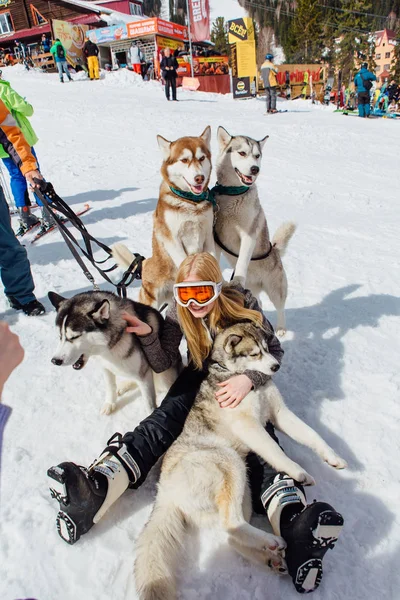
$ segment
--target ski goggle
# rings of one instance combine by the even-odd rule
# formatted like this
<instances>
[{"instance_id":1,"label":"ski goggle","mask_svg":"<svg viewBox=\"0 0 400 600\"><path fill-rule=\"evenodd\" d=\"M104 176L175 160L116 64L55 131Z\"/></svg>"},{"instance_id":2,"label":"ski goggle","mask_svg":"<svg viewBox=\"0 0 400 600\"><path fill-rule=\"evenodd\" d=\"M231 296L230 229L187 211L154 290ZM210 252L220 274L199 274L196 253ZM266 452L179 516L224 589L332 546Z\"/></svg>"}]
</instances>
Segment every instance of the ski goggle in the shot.
<instances>
[{"instance_id":1,"label":"ski goggle","mask_svg":"<svg viewBox=\"0 0 400 600\"><path fill-rule=\"evenodd\" d=\"M222 282L217 283L210 281L200 281L198 282L183 282L174 285L174 297L178 304L184 307L188 306L189 302L192 302L200 307L206 306L215 300L220 295L222 288Z\"/></svg>"}]
</instances>

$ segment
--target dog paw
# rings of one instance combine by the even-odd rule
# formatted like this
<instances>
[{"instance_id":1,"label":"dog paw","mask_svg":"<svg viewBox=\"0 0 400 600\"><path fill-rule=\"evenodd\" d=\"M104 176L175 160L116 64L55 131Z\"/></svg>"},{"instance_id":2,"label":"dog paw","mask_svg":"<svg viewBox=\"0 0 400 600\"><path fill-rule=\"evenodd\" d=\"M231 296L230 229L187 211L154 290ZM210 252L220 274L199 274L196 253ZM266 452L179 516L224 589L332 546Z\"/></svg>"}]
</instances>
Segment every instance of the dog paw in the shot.
<instances>
[{"instance_id":1,"label":"dog paw","mask_svg":"<svg viewBox=\"0 0 400 600\"><path fill-rule=\"evenodd\" d=\"M311 486L316 484L315 479L309 474L305 471L304 470L300 470L294 475L293 473L292 477L297 481L302 484L306 486Z\"/></svg>"},{"instance_id":2,"label":"dog paw","mask_svg":"<svg viewBox=\"0 0 400 600\"><path fill-rule=\"evenodd\" d=\"M287 565L285 560L281 557L280 559L269 559L266 564L275 574L282 575L286 575L288 574L288 570Z\"/></svg>"},{"instance_id":3,"label":"dog paw","mask_svg":"<svg viewBox=\"0 0 400 600\"><path fill-rule=\"evenodd\" d=\"M331 452L324 456L325 463L326 462L331 466L337 469L344 469L348 466L347 462L335 453Z\"/></svg>"},{"instance_id":4,"label":"dog paw","mask_svg":"<svg viewBox=\"0 0 400 600\"><path fill-rule=\"evenodd\" d=\"M105 402L102 407L100 411L100 414L103 415L109 415L115 410L116 406L116 404L115 403Z\"/></svg>"},{"instance_id":5,"label":"dog paw","mask_svg":"<svg viewBox=\"0 0 400 600\"><path fill-rule=\"evenodd\" d=\"M131 381L121 385L117 390L117 396L120 397L127 393L128 392L136 388L137 386L136 382Z\"/></svg>"}]
</instances>

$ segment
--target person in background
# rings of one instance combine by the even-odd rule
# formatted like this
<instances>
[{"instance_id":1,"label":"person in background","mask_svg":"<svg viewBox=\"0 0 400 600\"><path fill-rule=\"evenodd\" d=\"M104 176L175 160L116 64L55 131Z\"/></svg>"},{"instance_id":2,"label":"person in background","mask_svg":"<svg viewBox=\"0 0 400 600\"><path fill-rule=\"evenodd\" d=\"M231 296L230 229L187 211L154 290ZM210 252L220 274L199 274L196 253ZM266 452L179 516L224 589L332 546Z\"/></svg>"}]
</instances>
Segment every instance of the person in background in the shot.
<instances>
[{"instance_id":1,"label":"person in background","mask_svg":"<svg viewBox=\"0 0 400 600\"><path fill-rule=\"evenodd\" d=\"M364 62L361 67L360 71L356 75L354 81L355 87L357 88L359 117L368 118L370 114L370 91L372 87L372 82L377 80L376 75L368 70L368 65Z\"/></svg>"},{"instance_id":2,"label":"person in background","mask_svg":"<svg viewBox=\"0 0 400 600\"><path fill-rule=\"evenodd\" d=\"M42 37L41 42L41 46L43 53L48 53L50 52L51 44L50 39L45 35L47 34L43 34Z\"/></svg>"},{"instance_id":3,"label":"person in background","mask_svg":"<svg viewBox=\"0 0 400 600\"><path fill-rule=\"evenodd\" d=\"M261 67L261 75L263 80L266 93L267 113L277 113L276 105L277 87L277 80L276 76L278 72L278 68L272 63L274 56L269 53L265 55L265 60Z\"/></svg>"},{"instance_id":4,"label":"person in background","mask_svg":"<svg viewBox=\"0 0 400 600\"><path fill-rule=\"evenodd\" d=\"M398 87L394 79L393 78L387 88L388 97L389 99L389 103L391 104L393 100L396 100L396 98L398 91Z\"/></svg>"},{"instance_id":5,"label":"person in background","mask_svg":"<svg viewBox=\"0 0 400 600\"><path fill-rule=\"evenodd\" d=\"M177 102L176 93L176 83L178 63L176 57L171 55L171 51L170 48L165 48L164 53L164 57L162 58L160 66L162 71L162 75L165 81L165 94L168 101L170 100L170 89L172 89L172 100Z\"/></svg>"},{"instance_id":6,"label":"person in background","mask_svg":"<svg viewBox=\"0 0 400 600\"><path fill-rule=\"evenodd\" d=\"M0 143L0 157L8 171L10 178L10 186L19 215L19 221L20 225L16 235L21 236L34 226L39 224L40 220L36 216L30 212L30 202L27 183L25 178L20 169L9 155ZM32 155L37 159L33 146L37 143L38 139L28 119L32 116L34 111L33 107L12 88L9 82L2 79L0 71L0 98L12 114L31 149ZM53 220L42 206L42 230L45 231L53 226ZM41 204L38 198L35 198L40 206Z\"/></svg>"},{"instance_id":7,"label":"person in background","mask_svg":"<svg viewBox=\"0 0 400 600\"><path fill-rule=\"evenodd\" d=\"M140 75L142 74L141 64L144 60L144 56L142 51L140 47L138 46L137 42L133 42L129 51L129 55L132 66L134 72Z\"/></svg>"},{"instance_id":8,"label":"person in background","mask_svg":"<svg viewBox=\"0 0 400 600\"><path fill-rule=\"evenodd\" d=\"M84 53L87 59L88 68L89 72L89 76L90 80L99 80L99 62L98 60L99 50L97 45L88 38L84 46Z\"/></svg>"},{"instance_id":9,"label":"person in background","mask_svg":"<svg viewBox=\"0 0 400 600\"><path fill-rule=\"evenodd\" d=\"M0 321L0 474L1 472L1 453L3 434L5 425L11 412L11 408L1 403L3 388L6 381L14 370L22 361L24 357L24 351L20 343L17 335L11 332L7 323Z\"/></svg>"},{"instance_id":10,"label":"person in background","mask_svg":"<svg viewBox=\"0 0 400 600\"><path fill-rule=\"evenodd\" d=\"M22 310L27 316L35 316L43 314L45 310L44 306L37 300L33 292L34 285L29 262L25 248L18 241L11 226L11 220L8 206L2 189L0 186L0 276L4 287L4 291L11 307L16 310ZM43 179L39 171L35 157L31 153L30 147L5 104L0 99L0 142L32 187L36 188L38 184L34 179Z\"/></svg>"},{"instance_id":11,"label":"person in background","mask_svg":"<svg viewBox=\"0 0 400 600\"><path fill-rule=\"evenodd\" d=\"M64 72L67 76L69 81L72 81L72 78L68 70L68 68L65 49L61 43L58 37L50 50L54 57L56 65L58 69L61 84L64 82L63 76Z\"/></svg>"}]
</instances>

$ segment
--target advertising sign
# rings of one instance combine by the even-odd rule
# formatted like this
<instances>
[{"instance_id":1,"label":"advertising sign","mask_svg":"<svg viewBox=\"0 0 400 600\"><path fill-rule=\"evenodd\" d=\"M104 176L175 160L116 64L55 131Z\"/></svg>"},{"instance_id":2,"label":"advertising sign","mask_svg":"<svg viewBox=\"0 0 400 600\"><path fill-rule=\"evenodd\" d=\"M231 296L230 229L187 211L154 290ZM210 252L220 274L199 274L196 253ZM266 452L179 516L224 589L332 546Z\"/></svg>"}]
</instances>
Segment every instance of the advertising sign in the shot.
<instances>
[{"instance_id":1,"label":"advertising sign","mask_svg":"<svg viewBox=\"0 0 400 600\"><path fill-rule=\"evenodd\" d=\"M229 60L227 56L216 56L214 57L195 57L193 60L194 75L196 76L225 75L229 74ZM179 66L177 70L178 76L189 76L191 72L190 65L184 58L177 58Z\"/></svg>"},{"instance_id":2,"label":"advertising sign","mask_svg":"<svg viewBox=\"0 0 400 600\"><path fill-rule=\"evenodd\" d=\"M245 17L228 21L228 42L231 44L235 43L239 41L246 41L255 40L254 24L251 18Z\"/></svg>"},{"instance_id":3,"label":"advertising sign","mask_svg":"<svg viewBox=\"0 0 400 600\"><path fill-rule=\"evenodd\" d=\"M104 28L89 30L86 35L92 42L97 44L102 43L124 40L128 38L127 27L125 24L121 24Z\"/></svg>"},{"instance_id":4,"label":"advertising sign","mask_svg":"<svg viewBox=\"0 0 400 600\"><path fill-rule=\"evenodd\" d=\"M128 38L139 37L156 33L182 40L188 40L187 27L174 23L169 22L158 18L152 18L130 23L127 24Z\"/></svg>"},{"instance_id":5,"label":"advertising sign","mask_svg":"<svg viewBox=\"0 0 400 600\"><path fill-rule=\"evenodd\" d=\"M210 40L210 19L209 0L188 0L190 15L192 42L199 42L207 40Z\"/></svg>"},{"instance_id":6,"label":"advertising sign","mask_svg":"<svg viewBox=\"0 0 400 600\"><path fill-rule=\"evenodd\" d=\"M179 40L175 40L161 36L156 36L156 40L157 46L159 50L164 50L165 48L169 48L174 51L181 48L184 44Z\"/></svg>"},{"instance_id":7,"label":"advertising sign","mask_svg":"<svg viewBox=\"0 0 400 600\"><path fill-rule=\"evenodd\" d=\"M232 81L232 89L234 98L244 98L257 95L257 74L256 51L253 19L247 18L237 19L228 22L228 38L230 43L231 57Z\"/></svg>"},{"instance_id":8,"label":"advertising sign","mask_svg":"<svg viewBox=\"0 0 400 600\"><path fill-rule=\"evenodd\" d=\"M68 60L74 65L81 64L79 65L85 64L85 59L83 49L86 39L85 35L88 29L88 25L73 24L65 21L53 20L52 22L54 38L59 38L66 51Z\"/></svg>"}]
</instances>

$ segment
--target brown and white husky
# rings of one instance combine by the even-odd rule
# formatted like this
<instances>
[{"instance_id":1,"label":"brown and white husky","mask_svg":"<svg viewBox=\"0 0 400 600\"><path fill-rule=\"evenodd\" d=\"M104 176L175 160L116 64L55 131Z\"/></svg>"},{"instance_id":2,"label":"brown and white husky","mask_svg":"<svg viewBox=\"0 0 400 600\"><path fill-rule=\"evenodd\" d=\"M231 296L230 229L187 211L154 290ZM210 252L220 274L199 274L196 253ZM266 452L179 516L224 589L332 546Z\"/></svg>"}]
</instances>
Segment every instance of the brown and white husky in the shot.
<instances>
[{"instance_id":1,"label":"brown and white husky","mask_svg":"<svg viewBox=\"0 0 400 600\"><path fill-rule=\"evenodd\" d=\"M158 202L153 218L152 256L143 262L142 277L142 286L139 297L141 302L157 308L170 299L178 267L188 255L204 251L214 253L213 226L213 204L208 199L208 186L212 167L210 145L211 129L209 125L199 137L182 137L172 143L161 136L157 136L158 143L163 155L163 161L161 169L162 180ZM120 266L127 268L135 258L123 244L114 244L113 249L113 256Z\"/></svg>"}]
</instances>

